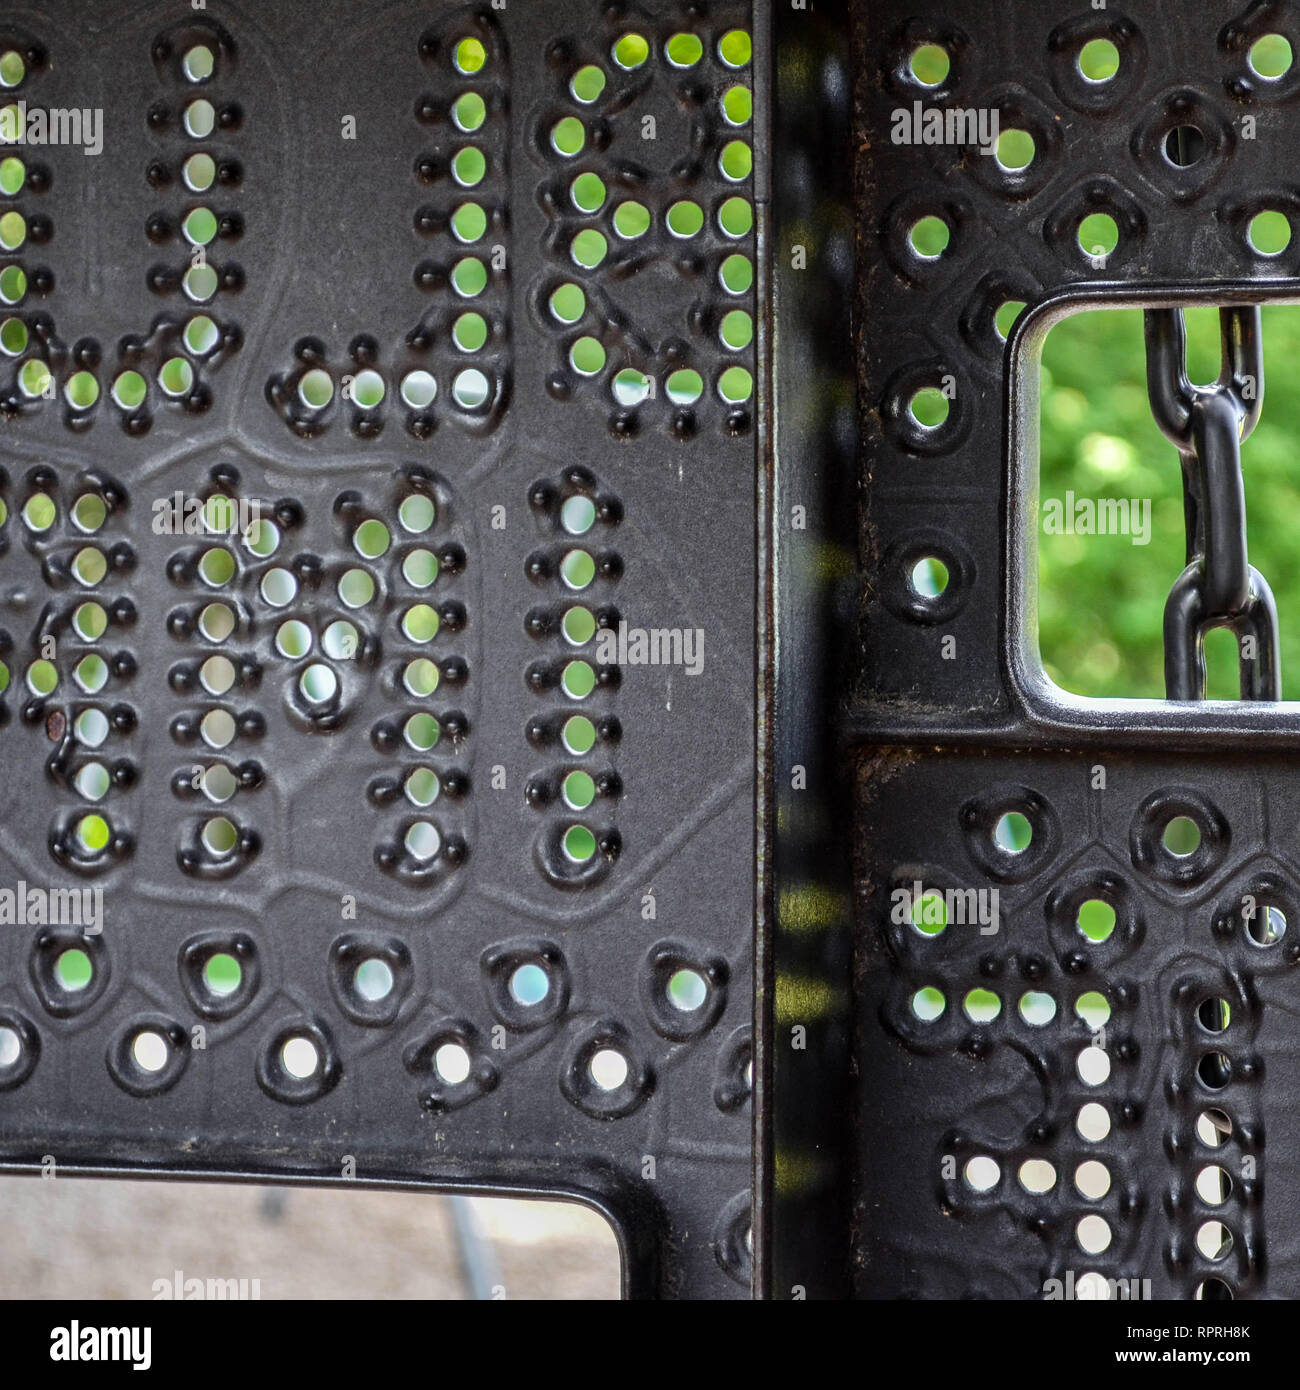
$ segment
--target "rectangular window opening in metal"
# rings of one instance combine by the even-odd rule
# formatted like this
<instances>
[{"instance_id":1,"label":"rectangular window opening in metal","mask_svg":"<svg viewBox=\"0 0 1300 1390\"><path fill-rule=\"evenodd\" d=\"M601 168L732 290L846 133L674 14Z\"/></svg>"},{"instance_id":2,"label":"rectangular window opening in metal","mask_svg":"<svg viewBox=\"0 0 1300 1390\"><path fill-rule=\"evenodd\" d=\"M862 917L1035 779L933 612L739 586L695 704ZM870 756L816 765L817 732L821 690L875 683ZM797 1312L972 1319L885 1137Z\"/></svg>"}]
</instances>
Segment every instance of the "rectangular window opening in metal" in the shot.
<instances>
[{"instance_id":1,"label":"rectangular window opening in metal","mask_svg":"<svg viewBox=\"0 0 1300 1390\"><path fill-rule=\"evenodd\" d=\"M1060 305L1042 308L1012 334L1013 565L1009 581L1012 653L1033 704L1078 715L1093 702L1205 702L1222 718L1226 701L1271 703L1275 714L1294 717L1300 694L1300 488L1292 442L1300 428L1300 312L1282 303L1251 304L1227 292L1220 303L1182 302L1174 295L1114 301L1096 311L1070 312Z\"/></svg>"}]
</instances>

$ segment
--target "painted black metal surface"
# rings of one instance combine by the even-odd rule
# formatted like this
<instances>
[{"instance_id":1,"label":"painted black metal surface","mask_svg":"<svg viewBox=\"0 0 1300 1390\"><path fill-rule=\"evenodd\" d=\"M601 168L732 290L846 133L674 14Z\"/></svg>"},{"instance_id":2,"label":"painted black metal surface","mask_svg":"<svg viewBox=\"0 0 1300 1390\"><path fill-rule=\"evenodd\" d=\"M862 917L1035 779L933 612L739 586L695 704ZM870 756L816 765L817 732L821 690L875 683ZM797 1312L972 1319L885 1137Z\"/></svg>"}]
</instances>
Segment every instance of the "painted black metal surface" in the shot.
<instances>
[{"instance_id":1,"label":"painted black metal surface","mask_svg":"<svg viewBox=\"0 0 1300 1390\"><path fill-rule=\"evenodd\" d=\"M755 193L767 153L752 115L751 6L342 3L109 4L62 0L0 17L13 98L36 110L103 111L102 153L73 144L15 146L24 179L2 202L24 222L5 259L0 624L8 683L0 707L0 887L103 889L103 933L14 921L0 931L0 1160L9 1170L229 1176L574 1194L601 1205L619 1227L629 1293L743 1297L749 1286L756 465ZM175 497L260 505L254 536L163 528ZM623 1071L603 1086L598 1052Z\"/></svg>"},{"instance_id":2,"label":"painted black metal surface","mask_svg":"<svg viewBox=\"0 0 1300 1390\"><path fill-rule=\"evenodd\" d=\"M1045 681L1033 638L1036 350L1060 315L1106 304L1247 306L1297 295L1296 255L1261 258L1244 236L1255 211L1300 208L1288 165L1299 87L1252 77L1244 55L1260 33L1300 34L1289 5L992 6L981 0L804 8L330 4L29 8L0 34L0 76L32 110L103 111L103 153L34 142L0 178L3 371L1 845L7 887L103 889L103 934L9 921L0 942L0 1160L9 1168L571 1193L599 1204L620 1229L629 1293L743 1297L752 1273L772 1297L1043 1296L1053 1279L1139 1277L1174 1298L1295 1293L1289 975L1298 960L1293 707L1078 702ZM896 112L989 108L1035 137L1035 162L1018 174L967 148L892 143ZM898 891L998 892L999 932L894 920ZM255 542L154 524L176 494L260 504ZM953 581L939 602L908 592L901 575L921 552L943 558ZM906 411L913 391L954 381L948 424L928 433ZM1100 36L1117 45L1118 76L1094 88L1077 74L1078 48ZM952 72L936 89L915 83L907 59L923 41L945 47ZM1077 243L1078 221L1099 210L1116 218L1120 243L1102 258ZM953 231L937 261L916 256L907 229L930 213ZM1080 936L1076 912L1090 898L1110 904L1117 926L1101 941ZM1201 849L1175 860L1160 835L1175 814L1198 822ZM1005 811L1028 818L1032 849L1010 856L992 833ZM1169 132L1195 125L1203 139L1192 165L1164 158ZM992 319L1005 298L1030 305L1005 344ZM751 1204L751 1074L763 1093ZM1210 1255L1197 1242L1209 1221L1232 1236ZM591 624L622 639L598 662ZM636 633L668 633L657 665Z\"/></svg>"},{"instance_id":3,"label":"painted black metal surface","mask_svg":"<svg viewBox=\"0 0 1300 1390\"><path fill-rule=\"evenodd\" d=\"M852 1008L852 1148L836 1190L851 1194L854 1215L840 1246L859 1297L1044 1297L1087 1274L1149 1281L1153 1297L1294 1297L1300 1285L1296 1240L1294 973L1297 875L1293 705L1088 702L1064 696L1042 676L1033 624L1037 352L1047 327L1064 313L1121 303L1161 309L1196 303L1232 307L1297 296L1300 243L1264 257L1246 239L1248 219L1266 207L1294 215L1298 68L1271 82L1253 74L1246 55L1258 36L1280 32L1300 47L1300 17L1289 3L983 4L983 0L881 1L855 8L859 383L861 394L859 659L843 718L855 771L852 975L841 1003L829 972L800 968L797 921L776 889L772 1053L777 1110L802 1088L828 1089L818 1060L844 1007ZM1035 139L1035 159L1019 173L966 146L894 143L895 113L990 109ZM780 1146L767 1173L774 1197L769 1290L777 1297L829 1283L783 1218ZM914 884L931 890L1000 895L998 929L911 920ZM926 430L907 411L913 392L952 381L955 387L947 423ZM909 592L903 574L921 553L939 555L952 580L940 599ZM1120 66L1110 81L1090 83L1077 68L1081 45L1099 37L1114 42ZM907 233L922 215L943 217L952 239L937 260L917 255ZM1077 241L1079 221L1097 211L1115 218L1119 244L1100 257ZM923 42L944 47L952 67L938 87L912 77L909 56ZM1196 821L1201 845L1184 859L1166 849L1161 833L1175 815ZM1169 132L1192 125L1202 133L1201 158L1184 166L1166 156ZM1005 812L1026 816L1033 838L1019 854L1000 846L994 830ZM1078 927L1078 908L1091 898L1110 905L1114 930L1091 938ZM1006 344L993 316L1005 299L1029 304ZM777 455L790 487L817 476L810 462ZM818 1046L797 1051L790 1030L805 1017ZM821 940L843 940L832 898ZM791 858L795 840L778 827L777 852Z\"/></svg>"}]
</instances>

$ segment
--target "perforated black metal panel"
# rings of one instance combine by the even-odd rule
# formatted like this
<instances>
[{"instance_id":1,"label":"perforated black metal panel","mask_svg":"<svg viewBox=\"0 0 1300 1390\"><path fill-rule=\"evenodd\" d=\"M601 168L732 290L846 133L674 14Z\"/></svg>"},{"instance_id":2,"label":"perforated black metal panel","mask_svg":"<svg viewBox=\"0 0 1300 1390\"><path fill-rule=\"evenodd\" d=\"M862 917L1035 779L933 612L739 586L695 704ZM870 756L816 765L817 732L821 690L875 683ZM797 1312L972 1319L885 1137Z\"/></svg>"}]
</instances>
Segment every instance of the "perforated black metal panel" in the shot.
<instances>
[{"instance_id":1,"label":"perforated black metal panel","mask_svg":"<svg viewBox=\"0 0 1300 1390\"><path fill-rule=\"evenodd\" d=\"M0 1162L11 1170L204 1176L571 1194L598 1204L619 1228L629 1293L712 1297L769 1296L1043 1296L1052 1279L1148 1279L1156 1297L1290 1296L1296 1289L1290 934L1300 920L1291 704L1084 703L1043 676L1033 626L1037 350L1061 315L1093 306L1248 305L1300 295L1299 244L1265 258L1245 235L1259 210L1300 211L1290 167L1300 76L1261 80L1246 55L1264 32L1300 39L1293 6L930 3L703 5L96 5L69 0L0 23L0 81L27 107L0 176L0 404L5 412L0 569L0 875ZM1030 133L1035 159L1019 173L963 144L898 144L893 133L958 107ZM998 931L922 929L896 902L915 888L999 896ZM1076 59L1098 37L1116 46L1117 75L1089 83ZM923 428L908 406L934 385L952 397L946 423ZM925 215L950 228L943 255L920 257L908 232ZM1176 859L1161 834L1176 814L1197 822L1201 848ZM909 66L922 43L945 49L949 74L926 87ZM1079 244L1079 223L1096 212L1115 219L1113 251ZM101 933L68 918L78 889L103 890ZM905 582L921 554L947 565L942 597ZM1031 847L1011 853L994 829L1013 810L1028 820ZM1114 910L1110 934L1082 934L1077 911L1093 898ZM1006 299L1029 305L1004 343L993 318ZM226 534L224 507L259 509ZM1207 1222L1232 1238L1206 1253Z\"/></svg>"},{"instance_id":2,"label":"perforated black metal panel","mask_svg":"<svg viewBox=\"0 0 1300 1390\"><path fill-rule=\"evenodd\" d=\"M812 539L793 530L788 505L834 492L781 416L794 362L778 341L776 545L828 595L819 639L777 645L776 865L771 1026L776 1128L763 1200L772 1199L770 1291L778 1298L852 1289L861 1297L1046 1297L1053 1279L1149 1280L1154 1298L1296 1296L1293 984L1300 949L1276 928L1296 900L1294 705L1074 701L1047 682L1038 659L1033 615L1038 350L1048 326L1066 312L1111 305L1248 304L1297 296L1298 243L1267 257L1248 242L1247 223L1263 208L1296 213L1293 168L1300 77L1258 78L1246 55L1259 36L1279 32L1300 48L1300 20L1291 4L1003 4L882 2L855 7L857 283L860 430L858 577L830 543L849 539L824 502ZM789 731L806 662L834 672L826 643L838 630L858 647L843 716L847 778L822 761L802 802L781 742L782 689ZM897 143L933 110L990 111L1034 138L1033 162L1016 172L965 143ZM914 922L909 903L915 886L1001 896L999 927ZM850 1076L852 1138L827 1153L781 1120L797 1106L825 1111ZM798 314L794 244L830 247L778 201L777 315ZM835 110L834 60L823 55L819 76L778 73L778 87ZM1084 42L1112 41L1119 67L1110 81L1085 80L1077 63ZM905 575L920 555L939 556L951 580L940 597L909 588ZM908 232L923 215L943 218L952 235L936 259L913 250ZM911 54L927 42L947 51L949 74L929 88L911 74ZM1103 255L1078 240L1080 221L1100 211L1115 219L1119 243ZM808 1242L803 1216L848 1195L853 1219ZM952 396L946 423L922 427L908 407L923 386ZM1197 822L1200 848L1180 858L1161 839L1175 815ZM1077 911L1088 898L1111 905L1110 934L1081 931ZM994 832L1008 811L1025 816L1033 838L1017 853ZM832 817L845 794L854 802L851 876ZM1200 130L1199 157L1180 164L1166 154L1170 131ZM1006 299L1029 304L1006 343L993 316ZM841 968L852 922L852 969ZM1218 1243L1197 1238L1220 1222Z\"/></svg>"},{"instance_id":3,"label":"perforated black metal panel","mask_svg":"<svg viewBox=\"0 0 1300 1390\"><path fill-rule=\"evenodd\" d=\"M0 932L0 1154L7 1169L232 1176L568 1193L599 1204L619 1226L628 1292L724 1297L748 1292L756 495L755 209L767 144L754 133L750 6L343 3L108 4L62 0L1 18L0 76L27 112L0 210L4 438L1 579L0 888L103 890L101 934L20 915ZM39 111L87 112L83 144L36 144ZM222 535L221 499L261 509L253 532ZM102 151L86 150L100 111Z\"/></svg>"}]
</instances>

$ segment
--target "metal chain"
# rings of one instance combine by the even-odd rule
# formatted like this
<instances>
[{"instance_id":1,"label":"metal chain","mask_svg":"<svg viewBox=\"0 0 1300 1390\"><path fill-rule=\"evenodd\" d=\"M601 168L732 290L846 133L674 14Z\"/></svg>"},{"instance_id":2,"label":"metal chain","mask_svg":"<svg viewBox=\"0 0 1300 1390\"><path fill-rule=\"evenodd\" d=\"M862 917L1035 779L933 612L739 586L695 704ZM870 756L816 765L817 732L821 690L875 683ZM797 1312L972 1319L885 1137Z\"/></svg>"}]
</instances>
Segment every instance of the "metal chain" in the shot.
<instances>
[{"instance_id":1,"label":"metal chain","mask_svg":"<svg viewBox=\"0 0 1300 1390\"><path fill-rule=\"evenodd\" d=\"M1204 633L1217 626L1231 629L1238 639L1242 700L1280 700L1277 609L1267 581L1248 563L1241 447L1260 417L1263 395L1263 368L1258 307L1220 309L1222 367L1218 380L1210 386L1193 386L1187 378L1185 321L1179 309L1147 310L1145 316L1148 396L1156 423L1179 451L1183 473L1187 550L1186 567L1171 588L1164 615L1166 697L1176 701L1205 699Z\"/></svg>"}]
</instances>

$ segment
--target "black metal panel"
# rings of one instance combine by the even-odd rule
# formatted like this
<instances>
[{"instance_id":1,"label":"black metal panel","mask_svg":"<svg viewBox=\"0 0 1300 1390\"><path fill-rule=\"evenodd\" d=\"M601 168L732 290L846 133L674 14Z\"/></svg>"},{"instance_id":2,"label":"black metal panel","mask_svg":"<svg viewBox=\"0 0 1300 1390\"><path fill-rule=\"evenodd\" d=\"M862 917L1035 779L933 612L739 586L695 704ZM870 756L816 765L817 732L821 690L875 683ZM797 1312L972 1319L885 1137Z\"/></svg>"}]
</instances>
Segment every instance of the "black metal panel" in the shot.
<instances>
[{"instance_id":1,"label":"black metal panel","mask_svg":"<svg viewBox=\"0 0 1300 1390\"><path fill-rule=\"evenodd\" d=\"M1297 1287L1295 1233L1292 978L1300 951L1289 935L1260 945L1263 909L1275 905L1292 921L1296 878L1295 791L1285 759L1188 762L1172 755L969 753L920 757L902 750L863 775L861 812L874 827L863 844L864 918L874 929L861 950L859 1125L872 1138L859 1152L857 1288L864 1297L1043 1297L1046 1281L1094 1271L1110 1279L1150 1279L1153 1298L1187 1298L1204 1280L1223 1280L1237 1297L1293 1297ZM972 887L1000 894L998 928L952 924L930 938L893 914L893 892L918 880L936 890ZM1026 791L1037 793L1035 863L988 860L986 810L1026 804ZM1179 810L1204 824L1205 863L1185 866L1158 843L1163 819ZM1118 920L1108 941L1089 942L1074 925L1079 905L1091 897L1112 903ZM1233 1250L1216 1262L1197 1252L1196 1233L1210 1219L1232 1231ZM1083 1253L1075 1229L1091 1213L1106 1219L1113 1236L1105 1252ZM1211 1204L1196 1192L1197 1176L1208 1166L1223 1167L1233 1182L1226 1202ZM971 1158L992 1158L1001 1174L991 1191L975 1191L964 1175ZM1073 1180L1089 1161L1109 1169L1109 1191L1090 1200ZM1055 1177L1046 1191L1027 1191L1017 1176L1025 1162L1051 1163ZM940 1017L922 1022L910 1006L917 989L944 995ZM1228 1116L1233 1132L1212 1146L1197 1118L1211 1111ZM973 1021L965 1007L971 990L997 997L997 1017ZM1211 1030L1210 1000L1228 1002L1229 1027ZM1110 1004L1101 1056L1094 1041L1100 1016L1094 994ZM1108 1133L1091 1128L1085 1105L1107 1110ZM1261 918L1245 917L1248 897L1260 903ZM1097 766L1105 768L1106 788L1093 790ZM1226 1078L1206 1058L1228 1058Z\"/></svg>"},{"instance_id":2,"label":"black metal panel","mask_svg":"<svg viewBox=\"0 0 1300 1390\"><path fill-rule=\"evenodd\" d=\"M5 1167L272 1178L545 1191L596 1201L619 1225L629 1292L731 1297L748 1290L756 476L755 400L724 400L718 378L733 366L757 375L753 348L720 341L723 314L754 308L755 233L718 223L727 197L754 204L754 176L725 177L717 162L728 140L743 139L764 171L765 143L722 119L721 95L753 75L718 56L723 34L751 27L750 6L276 3L110 5L66 0L0 20L0 48L26 57L17 95L36 107L103 109L103 153L66 145L30 150L27 183L9 202L27 217L27 293L8 315L26 322L31 347L0 367L5 417L0 623L9 678L0 733L0 855L7 884L104 889L104 933L85 943L96 972L88 988L65 990L51 972L72 938L27 924L0 933L0 1006L24 1049L0 1098L0 1153ZM703 671L616 659L582 700L565 694L565 554L586 547L595 563L588 604L602 626L703 631ZM177 494L260 502L279 530L274 555L231 544L235 574L201 569L212 538L157 533L154 502ZM216 213L211 302L190 303L183 277L197 265L183 222L200 205ZM215 949L241 960L241 986L226 998L204 987L203 964ZM512 969L531 961L549 974L546 1001L523 1006L508 991ZM708 997L696 1011L675 1010L664 984L678 968L695 969ZM572 768L590 769L599 795L585 815L565 809L559 789ZM565 534L559 509L568 496L590 496L598 514L589 539ZM356 992L354 970L370 956L386 963L393 987L378 1003ZM603 1092L586 1066L600 1047L622 1052L628 1080ZM305 1080L285 1071L281 1044L292 1035L313 1042L317 1066ZM84 647L108 657L107 686L90 694L74 683ZM24 679L52 635L58 689L35 695ZM55 398L24 395L18 376L29 357L49 363ZM187 354L181 333L198 311L215 320L218 346ZM579 171L605 181L600 209L581 215L568 190ZM184 161L198 149L216 161L211 194L185 188ZM101 532L78 532L71 508L87 492L109 504ZM565 719L589 711L597 740L589 754L565 750ZM581 376L567 354L580 334L603 344L605 368ZM109 387L128 368L150 383L143 405L119 408ZM194 381L169 400L156 378L172 356L189 357ZM411 770L430 767L442 792L426 812L404 790ZM91 642L69 625L83 601L103 604L108 631ZM405 529L397 511L408 495L432 499L438 516L428 528ZM608 80L594 105L573 98L570 77L593 62ZM386 391L372 408L342 396L344 382L377 371ZM612 378L630 367L654 384L649 399L619 403ZM568 282L586 291L581 319L560 322L549 297ZM425 756L406 737L412 715L434 714L442 736ZM287 620L307 624L312 654L283 656L275 637ZM586 228L606 238L599 266L575 267L571 243ZM99 400L79 411L62 394L78 369L98 379ZM139 1030L161 1037L168 1060L154 1072L132 1059ZM88 762L104 765L111 790L92 808L76 781ZM402 564L418 548L437 556L437 583L420 590ZM352 609L337 588L349 569L369 574L375 598ZM20 515L34 492L54 499L58 518L39 534ZM481 127L458 131L452 102L470 90L484 97ZM332 672L338 691L313 701L299 683L310 660ZM560 837L579 820L598 843L581 863L564 855ZM649 57L622 70L609 55L626 32L648 40ZM664 46L682 30L700 35L701 56L676 68ZM463 1081L439 1075L434 1054L448 1042L469 1054ZM331 402L313 410L299 390L314 369L333 378ZM580 120L583 149L569 157L551 145L557 121ZM703 210L698 232L670 232L669 207L687 200ZM195 45L215 54L215 74L195 86L182 67ZM233 850L205 848L202 827L222 815L235 827ZM407 615L427 595L441 627L427 645ZM613 211L627 201L647 209L648 230L624 236ZM482 70L458 72L455 46L469 36L483 44ZM82 845L77 829L92 811L106 818L108 846ZM458 238L454 214L469 201L483 210L481 235ZM669 375L697 371L701 398L667 398ZM102 749L77 721L90 706L109 716ZM457 343L464 313L482 314L483 347ZM407 669L426 652L439 666L437 690L414 696L429 668ZM227 602L235 630L213 641L213 621L208 605ZM384 554L366 557L365 521L388 528ZM218 708L235 716L228 736L201 720ZM87 547L106 557L106 577L85 568ZM236 790L204 775L228 765Z\"/></svg>"},{"instance_id":3,"label":"black metal panel","mask_svg":"<svg viewBox=\"0 0 1300 1390\"><path fill-rule=\"evenodd\" d=\"M1150 1280L1154 1297L1295 1297L1294 1029L1287 1001L1297 952L1288 936L1271 942L1250 902L1287 909L1296 892L1294 773L1287 754L1294 739L1295 706L1088 702L1066 698L1042 677L1033 622L1037 349L1059 314L1111 304L1248 303L1297 295L1297 242L1273 258L1250 248L1245 223L1264 206L1292 211L1297 82L1255 79L1245 57L1254 38L1273 31L1300 39L1290 5L1044 5L883 1L858 8L859 366L862 397L861 659L847 728L857 771L855 858L853 1257L859 1296L1044 1298L1048 1280L1086 1273ZM990 110L1035 137L1035 161L1020 175L965 146L894 144L891 123L915 104ZM953 923L930 936L895 915L894 890L913 885L1000 894L998 932ZM944 558L954 581L938 603L914 599L901 582L901 567L922 550ZM920 431L906 412L912 391L952 376L957 390L946 424ZM1122 55L1116 79L1090 86L1075 66L1083 41L1110 37ZM907 245L910 224L926 213L944 217L953 233L946 253L928 262ZM921 42L942 43L953 63L941 86L925 89L908 72L909 53ZM1095 260L1076 241L1079 219L1099 210L1116 218L1118 247ZM1168 132L1191 123L1206 135L1204 159L1181 169L1161 153ZM1159 842L1166 820L1181 813L1201 825L1201 850L1184 862ZM1110 902L1118 922L1107 942L1090 941L1074 922L1086 897ZM992 829L1004 811L1025 814L1035 833L1023 856L999 850ZM1091 1081L1078 1071L1099 1015L1077 999L1095 990L1111 1012ZM1218 1261L1197 1251L1195 1234L1206 1221L1222 1221L1233 1245ZM992 320L1004 298L1030 302L1007 345ZM1232 1185L1221 1204L1196 1191L1197 1174L1221 1165ZM1108 1132L1079 1133L1079 1113L1089 1103L1105 1107ZM911 1005L924 987L942 992L943 1011L926 1022ZM1104 1250L1077 1229L1088 1214L1107 1222ZM812 1063L778 1048L793 1089ZM1087 1196L1098 1171L1077 1177L1087 1161L1105 1164L1109 1191Z\"/></svg>"}]
</instances>

